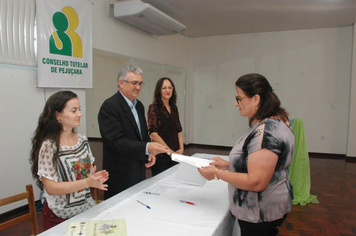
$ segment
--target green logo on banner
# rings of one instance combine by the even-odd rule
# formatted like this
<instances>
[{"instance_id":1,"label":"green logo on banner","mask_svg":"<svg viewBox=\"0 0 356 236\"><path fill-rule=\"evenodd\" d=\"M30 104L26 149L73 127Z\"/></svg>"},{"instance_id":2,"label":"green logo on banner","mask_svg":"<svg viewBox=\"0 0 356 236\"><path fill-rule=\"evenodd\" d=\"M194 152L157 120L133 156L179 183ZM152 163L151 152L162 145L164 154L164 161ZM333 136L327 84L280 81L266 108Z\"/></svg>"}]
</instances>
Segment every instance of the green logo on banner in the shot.
<instances>
[{"instance_id":1,"label":"green logo on banner","mask_svg":"<svg viewBox=\"0 0 356 236\"><path fill-rule=\"evenodd\" d=\"M58 12L54 13L53 18L53 24L57 31L53 32L49 40L49 48L51 54L56 54L68 56L78 57L82 58L83 56L82 42L80 36L75 31L79 24L79 18L77 12L71 7L67 6L62 9L62 12Z\"/></svg>"}]
</instances>

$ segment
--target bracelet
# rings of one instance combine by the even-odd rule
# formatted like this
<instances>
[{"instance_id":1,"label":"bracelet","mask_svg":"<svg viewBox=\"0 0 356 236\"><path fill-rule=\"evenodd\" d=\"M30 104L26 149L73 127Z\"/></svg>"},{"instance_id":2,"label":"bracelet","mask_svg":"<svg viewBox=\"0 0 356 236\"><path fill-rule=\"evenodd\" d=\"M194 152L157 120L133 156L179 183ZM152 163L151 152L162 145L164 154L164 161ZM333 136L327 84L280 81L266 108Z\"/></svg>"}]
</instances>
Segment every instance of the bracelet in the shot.
<instances>
[{"instance_id":1,"label":"bracelet","mask_svg":"<svg viewBox=\"0 0 356 236\"><path fill-rule=\"evenodd\" d=\"M217 175L218 168L215 168L214 179L219 180L218 176Z\"/></svg>"}]
</instances>

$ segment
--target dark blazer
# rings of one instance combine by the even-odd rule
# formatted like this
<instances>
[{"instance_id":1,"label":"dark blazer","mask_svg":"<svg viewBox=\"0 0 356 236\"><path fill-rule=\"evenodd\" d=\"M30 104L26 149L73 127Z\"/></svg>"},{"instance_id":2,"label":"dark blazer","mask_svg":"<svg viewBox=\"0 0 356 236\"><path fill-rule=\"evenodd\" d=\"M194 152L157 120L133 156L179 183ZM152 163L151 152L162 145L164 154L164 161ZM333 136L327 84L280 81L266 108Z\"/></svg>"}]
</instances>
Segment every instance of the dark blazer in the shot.
<instances>
[{"instance_id":1,"label":"dark blazer","mask_svg":"<svg viewBox=\"0 0 356 236\"><path fill-rule=\"evenodd\" d=\"M145 154L146 144L151 141L149 136L148 131L143 104L137 99L136 109L139 117L141 127L142 139L141 137L134 117L130 108L122 94L119 91L104 102L101 107L98 116L99 127L103 142L103 168L109 172L109 178L107 182L109 190L104 192L104 198L106 199L132 186L145 179L146 173L145 162L147 158Z\"/></svg>"}]
</instances>

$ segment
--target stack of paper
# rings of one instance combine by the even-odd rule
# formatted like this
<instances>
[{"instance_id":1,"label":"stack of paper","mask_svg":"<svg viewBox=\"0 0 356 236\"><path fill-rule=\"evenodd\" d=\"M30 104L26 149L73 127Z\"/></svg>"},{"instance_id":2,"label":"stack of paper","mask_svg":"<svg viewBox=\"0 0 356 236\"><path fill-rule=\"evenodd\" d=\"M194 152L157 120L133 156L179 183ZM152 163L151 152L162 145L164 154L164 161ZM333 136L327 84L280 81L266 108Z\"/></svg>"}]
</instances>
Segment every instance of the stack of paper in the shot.
<instances>
[{"instance_id":1,"label":"stack of paper","mask_svg":"<svg viewBox=\"0 0 356 236\"><path fill-rule=\"evenodd\" d=\"M199 168L203 167L210 166L210 164L214 162L213 160L205 159L201 158L193 157L182 155L176 154L172 154L172 160L178 162L183 162Z\"/></svg>"}]
</instances>

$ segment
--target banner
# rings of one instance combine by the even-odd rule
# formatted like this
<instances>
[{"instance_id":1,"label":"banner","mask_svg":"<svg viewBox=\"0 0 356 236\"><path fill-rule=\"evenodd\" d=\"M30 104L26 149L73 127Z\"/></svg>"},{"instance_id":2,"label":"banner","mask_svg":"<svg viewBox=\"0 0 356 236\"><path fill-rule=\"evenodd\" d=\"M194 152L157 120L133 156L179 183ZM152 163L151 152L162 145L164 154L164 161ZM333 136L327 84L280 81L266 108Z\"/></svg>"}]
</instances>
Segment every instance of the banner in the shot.
<instances>
[{"instance_id":1,"label":"banner","mask_svg":"<svg viewBox=\"0 0 356 236\"><path fill-rule=\"evenodd\" d=\"M92 4L90 0L36 0L37 39L38 77L38 87L65 88L93 88L92 67Z\"/></svg>"}]
</instances>

